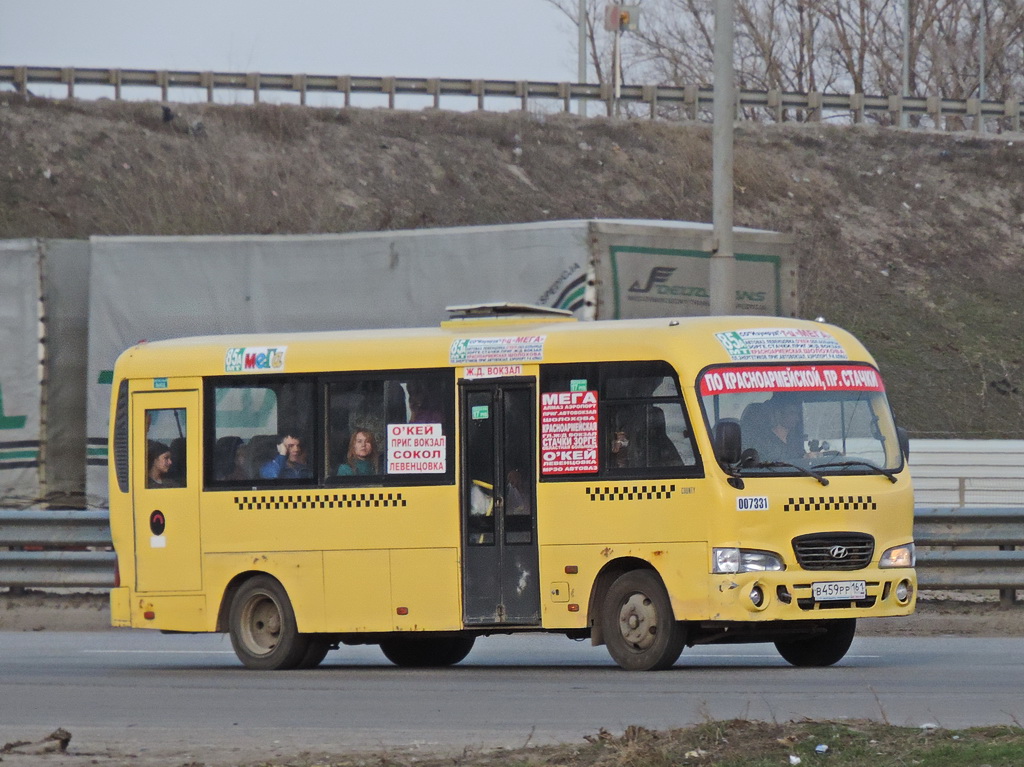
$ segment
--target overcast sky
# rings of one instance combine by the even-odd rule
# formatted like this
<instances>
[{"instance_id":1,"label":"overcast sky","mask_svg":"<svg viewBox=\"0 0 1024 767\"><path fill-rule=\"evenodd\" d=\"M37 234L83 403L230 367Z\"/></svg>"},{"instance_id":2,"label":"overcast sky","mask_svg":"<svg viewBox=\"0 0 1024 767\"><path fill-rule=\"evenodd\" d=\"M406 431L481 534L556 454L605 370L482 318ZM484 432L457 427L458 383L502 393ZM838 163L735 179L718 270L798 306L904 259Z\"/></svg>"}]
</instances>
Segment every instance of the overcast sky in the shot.
<instances>
[{"instance_id":1,"label":"overcast sky","mask_svg":"<svg viewBox=\"0 0 1024 767\"><path fill-rule=\"evenodd\" d=\"M576 32L570 20L543 0L207 0L0 0L0 65L21 65L272 72L291 73L547 80L576 80Z\"/></svg>"}]
</instances>

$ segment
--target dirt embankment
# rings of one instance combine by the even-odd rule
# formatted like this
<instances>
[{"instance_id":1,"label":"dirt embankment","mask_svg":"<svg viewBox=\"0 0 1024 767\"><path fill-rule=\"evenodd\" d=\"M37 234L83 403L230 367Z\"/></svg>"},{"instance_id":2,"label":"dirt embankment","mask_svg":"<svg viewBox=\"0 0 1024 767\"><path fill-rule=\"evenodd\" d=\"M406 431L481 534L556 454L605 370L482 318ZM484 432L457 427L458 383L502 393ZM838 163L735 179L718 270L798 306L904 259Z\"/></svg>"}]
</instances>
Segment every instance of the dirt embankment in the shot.
<instances>
[{"instance_id":1,"label":"dirt embankment","mask_svg":"<svg viewBox=\"0 0 1024 767\"><path fill-rule=\"evenodd\" d=\"M599 217L710 220L711 189L710 128L703 124L658 123L555 115L424 112L260 106L174 105L169 116L155 103L25 101L12 94L0 94L0 238L136 235L341 232ZM916 437L1024 438L1024 313L1020 306L1024 275L1024 137L908 132L861 126L743 124L737 132L735 166L736 224L792 232L801 258L801 315L822 316L857 333L878 356L897 415Z\"/></svg>"}]
</instances>

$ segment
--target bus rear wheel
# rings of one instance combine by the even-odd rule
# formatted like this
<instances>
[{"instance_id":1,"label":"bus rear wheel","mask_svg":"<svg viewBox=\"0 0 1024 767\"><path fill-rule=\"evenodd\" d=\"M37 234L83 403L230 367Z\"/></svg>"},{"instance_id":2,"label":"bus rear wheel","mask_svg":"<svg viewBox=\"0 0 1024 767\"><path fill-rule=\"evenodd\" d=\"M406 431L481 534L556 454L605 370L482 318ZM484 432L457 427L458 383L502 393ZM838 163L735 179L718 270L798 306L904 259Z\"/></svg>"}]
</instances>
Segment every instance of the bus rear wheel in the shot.
<instances>
[{"instance_id":1,"label":"bus rear wheel","mask_svg":"<svg viewBox=\"0 0 1024 767\"><path fill-rule=\"evenodd\" d=\"M805 639L781 641L775 642L775 646L782 657L792 665L799 667L824 667L833 665L844 657L852 644L856 628L856 618L828 620L823 632Z\"/></svg>"},{"instance_id":2,"label":"bus rear wheel","mask_svg":"<svg viewBox=\"0 0 1024 767\"><path fill-rule=\"evenodd\" d=\"M297 632L295 616L286 592L279 582L272 577L261 575L246 580L233 597L229 615L229 631L233 648L237 656L246 667L259 670L280 670L296 668L307 656L310 646L310 637Z\"/></svg>"},{"instance_id":3,"label":"bus rear wheel","mask_svg":"<svg viewBox=\"0 0 1024 767\"><path fill-rule=\"evenodd\" d=\"M384 640L380 643L380 647L385 656L394 664L401 667L446 667L459 663L468 655L475 643L475 637L471 636L444 637L404 636Z\"/></svg>"},{"instance_id":4,"label":"bus rear wheel","mask_svg":"<svg viewBox=\"0 0 1024 767\"><path fill-rule=\"evenodd\" d=\"M621 668L638 671L661 670L671 667L679 657L685 644L686 634L684 626L676 621L667 592L657 575L647 570L634 570L621 575L613 582L604 599L601 617L604 639L610 655Z\"/></svg>"},{"instance_id":5,"label":"bus rear wheel","mask_svg":"<svg viewBox=\"0 0 1024 767\"><path fill-rule=\"evenodd\" d=\"M303 656L295 666L296 669L312 669L317 667L324 659L332 646L331 639L316 635L312 635L309 639L307 650Z\"/></svg>"}]
</instances>

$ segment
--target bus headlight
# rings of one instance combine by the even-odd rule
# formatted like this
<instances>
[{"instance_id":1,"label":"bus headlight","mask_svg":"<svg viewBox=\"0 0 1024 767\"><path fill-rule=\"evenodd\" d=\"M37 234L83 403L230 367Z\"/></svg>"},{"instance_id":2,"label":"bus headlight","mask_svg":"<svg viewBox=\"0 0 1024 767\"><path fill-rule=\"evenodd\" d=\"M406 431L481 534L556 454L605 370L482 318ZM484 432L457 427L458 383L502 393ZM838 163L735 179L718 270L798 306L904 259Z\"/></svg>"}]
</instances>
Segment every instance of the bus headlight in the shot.
<instances>
[{"instance_id":1,"label":"bus headlight","mask_svg":"<svg viewBox=\"0 0 1024 767\"><path fill-rule=\"evenodd\" d=\"M780 571L784 569L784 565L780 556L772 552L757 550L734 548L713 548L712 572L718 574L728 574L769 571Z\"/></svg>"},{"instance_id":2,"label":"bus headlight","mask_svg":"<svg viewBox=\"0 0 1024 767\"><path fill-rule=\"evenodd\" d=\"M916 566L916 548L914 543L911 543L887 549L882 555L879 561L879 568L907 568Z\"/></svg>"}]
</instances>

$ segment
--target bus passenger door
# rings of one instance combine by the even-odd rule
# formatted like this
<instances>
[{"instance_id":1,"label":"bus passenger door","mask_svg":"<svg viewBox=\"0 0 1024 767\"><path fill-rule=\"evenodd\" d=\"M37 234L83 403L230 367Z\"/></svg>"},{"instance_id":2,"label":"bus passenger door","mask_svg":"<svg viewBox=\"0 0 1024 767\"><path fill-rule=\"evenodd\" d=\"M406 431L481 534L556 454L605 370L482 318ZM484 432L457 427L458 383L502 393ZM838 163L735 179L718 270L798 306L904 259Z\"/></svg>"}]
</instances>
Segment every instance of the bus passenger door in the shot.
<instances>
[{"instance_id":1,"label":"bus passenger door","mask_svg":"<svg viewBox=\"0 0 1024 767\"><path fill-rule=\"evenodd\" d=\"M535 479L534 386L529 382L463 384L461 423L462 455L463 617L465 625L540 625L540 614Z\"/></svg>"},{"instance_id":2,"label":"bus passenger door","mask_svg":"<svg viewBox=\"0 0 1024 767\"><path fill-rule=\"evenodd\" d=\"M138 592L199 590L202 586L199 515L200 451L201 432L198 423L199 397L197 391L138 392L132 395L132 454L131 469L135 542L135 587Z\"/></svg>"}]
</instances>

